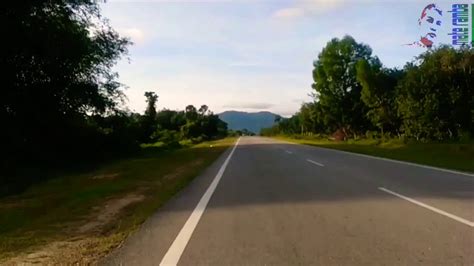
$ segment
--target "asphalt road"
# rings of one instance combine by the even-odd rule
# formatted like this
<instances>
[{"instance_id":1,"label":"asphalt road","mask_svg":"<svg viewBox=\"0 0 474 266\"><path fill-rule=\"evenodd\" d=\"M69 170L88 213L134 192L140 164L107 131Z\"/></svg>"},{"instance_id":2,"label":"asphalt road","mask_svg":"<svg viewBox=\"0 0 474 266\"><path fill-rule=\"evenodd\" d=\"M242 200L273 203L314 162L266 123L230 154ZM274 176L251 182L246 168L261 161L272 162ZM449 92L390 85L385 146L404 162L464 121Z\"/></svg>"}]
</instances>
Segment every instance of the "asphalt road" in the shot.
<instances>
[{"instance_id":1,"label":"asphalt road","mask_svg":"<svg viewBox=\"0 0 474 266\"><path fill-rule=\"evenodd\" d=\"M224 153L213 165L149 219L138 232L129 238L122 247L111 253L101 264L120 265L366 265L474 265L474 175L423 167L308 146L291 144L261 137L242 137L235 148Z\"/></svg>"}]
</instances>

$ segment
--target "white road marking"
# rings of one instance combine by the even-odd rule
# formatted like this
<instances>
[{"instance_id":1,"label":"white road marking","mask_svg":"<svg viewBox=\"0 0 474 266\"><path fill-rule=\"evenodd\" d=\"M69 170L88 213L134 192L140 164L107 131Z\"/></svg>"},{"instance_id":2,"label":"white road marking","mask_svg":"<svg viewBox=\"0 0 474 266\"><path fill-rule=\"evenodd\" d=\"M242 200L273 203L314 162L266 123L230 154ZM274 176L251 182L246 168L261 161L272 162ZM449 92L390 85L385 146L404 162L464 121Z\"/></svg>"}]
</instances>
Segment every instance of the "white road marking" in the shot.
<instances>
[{"instance_id":1,"label":"white road marking","mask_svg":"<svg viewBox=\"0 0 474 266\"><path fill-rule=\"evenodd\" d=\"M293 152L286 150L285 151L286 153L290 154L294 153Z\"/></svg>"},{"instance_id":2,"label":"white road marking","mask_svg":"<svg viewBox=\"0 0 474 266\"><path fill-rule=\"evenodd\" d=\"M172 244L160 263L160 266L169 265L177 265L178 262L185 248L191 237L193 232L206 208L208 203L216 188L235 150L239 143L240 139L239 138L228 156L222 165L214 179L204 194L195 208Z\"/></svg>"},{"instance_id":3,"label":"white road marking","mask_svg":"<svg viewBox=\"0 0 474 266\"><path fill-rule=\"evenodd\" d=\"M344 151L316 146L295 143L290 141L278 140L278 141L289 144L294 145L301 145L310 147L315 148L327 150L339 153L343 153L357 156L362 157L385 161L414 166L423 168L428 169L440 171L454 174L466 176L470 177L474 177L474 173L465 172L453 170L437 167L431 166L415 163L403 161L392 159L379 157L363 154L352 152Z\"/></svg>"},{"instance_id":4,"label":"white road marking","mask_svg":"<svg viewBox=\"0 0 474 266\"><path fill-rule=\"evenodd\" d=\"M467 225L471 227L474 227L474 222L465 219L449 213L431 206L413 199L402 195L382 187L379 187L378 189L385 192L400 198L408 201L419 206L423 207L432 211L450 218L459 222Z\"/></svg>"},{"instance_id":5,"label":"white road marking","mask_svg":"<svg viewBox=\"0 0 474 266\"><path fill-rule=\"evenodd\" d=\"M313 164L320 166L320 167L324 167L324 165L318 162L308 159L307 160L307 161Z\"/></svg>"}]
</instances>

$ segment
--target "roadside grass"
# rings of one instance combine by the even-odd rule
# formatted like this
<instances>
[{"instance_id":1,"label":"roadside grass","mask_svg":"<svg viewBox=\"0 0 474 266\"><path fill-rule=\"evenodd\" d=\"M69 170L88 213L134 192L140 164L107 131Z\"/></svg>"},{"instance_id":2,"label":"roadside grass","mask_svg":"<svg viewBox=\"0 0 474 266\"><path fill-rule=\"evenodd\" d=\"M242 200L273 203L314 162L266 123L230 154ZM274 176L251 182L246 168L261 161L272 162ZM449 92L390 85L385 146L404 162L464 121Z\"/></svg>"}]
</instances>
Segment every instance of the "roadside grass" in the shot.
<instances>
[{"instance_id":1,"label":"roadside grass","mask_svg":"<svg viewBox=\"0 0 474 266\"><path fill-rule=\"evenodd\" d=\"M139 156L108 163L90 172L63 176L33 186L21 194L0 199L0 263L13 264L33 263L56 264L80 264L93 262L118 245L164 203L184 187L236 141L234 137L221 140L206 142L197 145L171 150L162 149L160 145L152 145L143 148Z\"/></svg>"},{"instance_id":2,"label":"roadside grass","mask_svg":"<svg viewBox=\"0 0 474 266\"><path fill-rule=\"evenodd\" d=\"M307 137L299 137L297 138L285 136L277 136L278 139L296 143L346 151L351 152L404 161L438 167L442 168L458 170L468 172L474 172L474 143L419 143L415 142L411 143L406 143L397 139L392 139L384 141L373 139L367 139L343 141L334 141L326 139L319 139Z\"/></svg>"}]
</instances>

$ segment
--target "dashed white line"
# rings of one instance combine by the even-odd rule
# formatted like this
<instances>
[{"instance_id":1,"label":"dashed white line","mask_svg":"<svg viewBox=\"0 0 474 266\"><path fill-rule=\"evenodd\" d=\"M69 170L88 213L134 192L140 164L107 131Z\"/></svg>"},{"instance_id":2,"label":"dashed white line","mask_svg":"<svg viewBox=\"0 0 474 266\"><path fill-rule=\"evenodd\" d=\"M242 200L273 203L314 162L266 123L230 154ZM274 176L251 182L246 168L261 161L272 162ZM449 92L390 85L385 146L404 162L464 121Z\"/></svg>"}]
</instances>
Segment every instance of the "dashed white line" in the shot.
<instances>
[{"instance_id":1,"label":"dashed white line","mask_svg":"<svg viewBox=\"0 0 474 266\"><path fill-rule=\"evenodd\" d=\"M321 163L308 159L307 160L307 161L313 164L317 165L321 167L323 167L325 166Z\"/></svg>"},{"instance_id":2,"label":"dashed white line","mask_svg":"<svg viewBox=\"0 0 474 266\"><path fill-rule=\"evenodd\" d=\"M293 152L286 150L284 151L289 154L293 154Z\"/></svg>"},{"instance_id":3,"label":"dashed white line","mask_svg":"<svg viewBox=\"0 0 474 266\"><path fill-rule=\"evenodd\" d=\"M378 189L385 192L400 198L408 201L412 203L425 208L432 211L450 218L471 227L474 227L474 222L465 219L449 213L439 209L426 204L413 199L402 195L395 192L387 189L383 187L379 187Z\"/></svg>"},{"instance_id":4,"label":"dashed white line","mask_svg":"<svg viewBox=\"0 0 474 266\"><path fill-rule=\"evenodd\" d=\"M214 179L204 194L195 208L179 233L160 263L160 266L167 265L177 265L178 262L185 248L191 237L193 232L206 208L208 203L216 188L235 150L239 143L240 139L239 138L228 156L222 165Z\"/></svg>"},{"instance_id":5,"label":"dashed white line","mask_svg":"<svg viewBox=\"0 0 474 266\"><path fill-rule=\"evenodd\" d=\"M300 144L293 142L289 141L279 140L279 141L287 144L296 145L301 145L313 148L321 149L337 153L342 153L350 155L368 158L378 160L396 163L401 164L429 169L459 175L470 177L474 177L474 173L465 172L448 169L432 166L426 165L410 162L392 159L363 154L333 149L321 147L319 146L315 147L308 144ZM449 178L453 178L450 175ZM469 179L472 180L472 178Z\"/></svg>"}]
</instances>

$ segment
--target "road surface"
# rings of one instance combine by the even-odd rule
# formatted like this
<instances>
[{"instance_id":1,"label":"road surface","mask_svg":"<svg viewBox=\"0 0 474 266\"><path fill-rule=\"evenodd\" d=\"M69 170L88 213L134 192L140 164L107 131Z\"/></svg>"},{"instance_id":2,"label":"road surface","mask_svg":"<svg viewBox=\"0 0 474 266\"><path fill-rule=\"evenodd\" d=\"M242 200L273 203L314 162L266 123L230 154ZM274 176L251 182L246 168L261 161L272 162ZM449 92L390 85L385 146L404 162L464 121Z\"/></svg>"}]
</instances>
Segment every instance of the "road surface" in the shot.
<instances>
[{"instance_id":1,"label":"road surface","mask_svg":"<svg viewBox=\"0 0 474 266\"><path fill-rule=\"evenodd\" d=\"M287 143L260 137L242 137L234 148L227 151L209 168L162 208L143 225L141 229L104 260L102 264L119 265L341 265L474 265L474 175L424 167L320 148Z\"/></svg>"}]
</instances>

